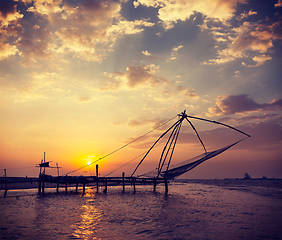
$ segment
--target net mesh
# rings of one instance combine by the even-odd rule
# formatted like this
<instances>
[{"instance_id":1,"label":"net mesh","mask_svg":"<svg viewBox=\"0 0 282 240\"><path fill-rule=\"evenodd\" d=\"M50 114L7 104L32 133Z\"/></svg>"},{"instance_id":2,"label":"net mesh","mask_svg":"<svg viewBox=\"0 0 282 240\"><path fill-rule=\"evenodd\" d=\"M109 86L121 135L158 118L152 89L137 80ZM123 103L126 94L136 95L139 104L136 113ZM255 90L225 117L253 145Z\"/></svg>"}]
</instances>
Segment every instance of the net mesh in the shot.
<instances>
[{"instance_id":1,"label":"net mesh","mask_svg":"<svg viewBox=\"0 0 282 240\"><path fill-rule=\"evenodd\" d=\"M218 155L235 145L243 140L243 139L240 140L232 144L214 151L204 153L195 157L172 166L172 168L166 171L161 172L160 174L162 177L166 177L168 179L173 179L191 170L197 166L205 161ZM140 175L144 177L148 177L152 178L157 176L158 175L158 171L159 170L155 169L143 175Z\"/></svg>"}]
</instances>

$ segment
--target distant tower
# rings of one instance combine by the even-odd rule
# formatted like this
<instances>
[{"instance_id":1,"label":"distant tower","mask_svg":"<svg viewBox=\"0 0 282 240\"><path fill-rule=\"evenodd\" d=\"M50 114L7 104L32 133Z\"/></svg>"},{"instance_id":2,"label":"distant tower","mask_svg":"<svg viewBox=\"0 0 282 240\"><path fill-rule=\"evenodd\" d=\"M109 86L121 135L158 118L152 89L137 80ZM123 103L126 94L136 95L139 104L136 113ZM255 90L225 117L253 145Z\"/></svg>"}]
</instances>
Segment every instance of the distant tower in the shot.
<instances>
[{"instance_id":1,"label":"distant tower","mask_svg":"<svg viewBox=\"0 0 282 240\"><path fill-rule=\"evenodd\" d=\"M245 173L244 179L251 179L251 176L247 173Z\"/></svg>"}]
</instances>

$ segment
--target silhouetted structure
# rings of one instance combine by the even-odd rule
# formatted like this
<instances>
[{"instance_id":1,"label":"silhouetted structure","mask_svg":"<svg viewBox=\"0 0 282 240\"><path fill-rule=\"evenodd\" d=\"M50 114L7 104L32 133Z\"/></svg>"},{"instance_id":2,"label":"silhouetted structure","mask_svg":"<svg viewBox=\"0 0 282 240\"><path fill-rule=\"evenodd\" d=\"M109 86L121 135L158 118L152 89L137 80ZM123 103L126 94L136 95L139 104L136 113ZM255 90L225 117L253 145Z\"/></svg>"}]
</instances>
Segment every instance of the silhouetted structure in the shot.
<instances>
[{"instance_id":1,"label":"silhouetted structure","mask_svg":"<svg viewBox=\"0 0 282 240\"><path fill-rule=\"evenodd\" d=\"M44 153L44 157L41 162L37 167L40 167L38 182L38 194L44 194L45 190L45 183L57 183L57 193L59 190L59 185L65 185L65 193L67 194L68 185L76 185L76 191L78 191L79 184L81 184L83 188L83 195L85 192L85 186L91 184L96 184L97 191L99 190L99 186L105 186L103 192L107 194L107 189L108 185L122 185L124 193L126 185L133 185L135 193L136 189L135 185L152 185L155 193L157 184L164 183L165 187L165 193L168 194L168 181L174 179L191 170L200 164L209 159L214 157L230 148L245 139L243 139L220 149L208 152L195 127L189 119L190 118L201 120L225 126L243 134L250 138L250 136L242 131L228 125L219 122L191 116L188 116L184 110L181 114L178 114L178 120L163 133L154 143L149 149L133 171L130 177L125 177L125 173L122 173L122 177L99 177L98 170L98 165L96 165L96 176L67 176L69 175L59 176L59 170L58 163L56 167L50 167L50 162L45 162L45 151ZM185 119L188 122L194 131L204 150L204 153L198 156L174 166L171 168L171 162L182 124ZM164 147L159 160L158 167L154 170L136 177L134 175L139 167L150 152L159 141L169 132L171 132ZM156 128L118 149L91 163L92 164L114 153L153 131ZM56 177L46 174L46 168L57 168L58 176ZM7 191L6 172L5 168L5 196ZM244 179L250 179L250 175L246 173ZM88 166L87 165L70 172L71 173ZM20 182L28 181L26 177L26 180L20 180ZM168 122L168 121L160 125L159 127Z\"/></svg>"}]
</instances>

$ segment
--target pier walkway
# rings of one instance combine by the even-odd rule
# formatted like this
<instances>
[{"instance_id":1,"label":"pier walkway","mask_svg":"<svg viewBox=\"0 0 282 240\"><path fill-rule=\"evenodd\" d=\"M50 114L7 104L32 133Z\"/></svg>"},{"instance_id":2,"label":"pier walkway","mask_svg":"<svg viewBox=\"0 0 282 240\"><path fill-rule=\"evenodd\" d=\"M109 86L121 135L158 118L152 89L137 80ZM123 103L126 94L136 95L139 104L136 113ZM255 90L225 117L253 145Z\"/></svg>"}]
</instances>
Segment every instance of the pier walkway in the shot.
<instances>
[{"instance_id":1,"label":"pier walkway","mask_svg":"<svg viewBox=\"0 0 282 240\"><path fill-rule=\"evenodd\" d=\"M123 186L123 192L125 192L125 186L132 186L135 194L136 190L136 185L153 185L153 190L155 193L157 184L163 183L165 186L165 193L168 194L168 180L164 178L151 178L129 177L125 177L123 172L122 177L108 177L86 176L61 176L55 177L48 175L41 175L38 179L38 194L44 194L45 190L45 183L53 183L57 184L57 193L59 190L60 185L65 187L66 194L68 186L76 186L76 191L78 191L79 185L83 187L82 195L86 194L85 193L85 187L89 185L96 185L97 192L99 191L99 187L103 186L104 188L103 192L107 194L108 186Z\"/></svg>"}]
</instances>

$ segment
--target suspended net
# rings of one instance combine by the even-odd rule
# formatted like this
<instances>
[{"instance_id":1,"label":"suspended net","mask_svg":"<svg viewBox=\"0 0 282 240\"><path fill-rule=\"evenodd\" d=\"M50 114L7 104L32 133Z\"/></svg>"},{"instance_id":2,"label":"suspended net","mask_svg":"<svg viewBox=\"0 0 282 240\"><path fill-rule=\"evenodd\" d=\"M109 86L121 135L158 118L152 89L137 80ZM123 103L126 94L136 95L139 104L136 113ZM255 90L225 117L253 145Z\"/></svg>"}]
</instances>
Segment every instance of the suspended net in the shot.
<instances>
[{"instance_id":1,"label":"suspended net","mask_svg":"<svg viewBox=\"0 0 282 240\"><path fill-rule=\"evenodd\" d=\"M175 165L170 169L166 171L164 171L160 173L161 177L165 177L168 179L172 179L176 178L185 173L191 170L200 164L211 158L212 158L220 154L235 145L245 139L242 139L232 144L227 146L220 149L209 152L204 153L200 155L185 161ZM152 178L157 176L158 174L158 170L156 169L140 176Z\"/></svg>"}]
</instances>

